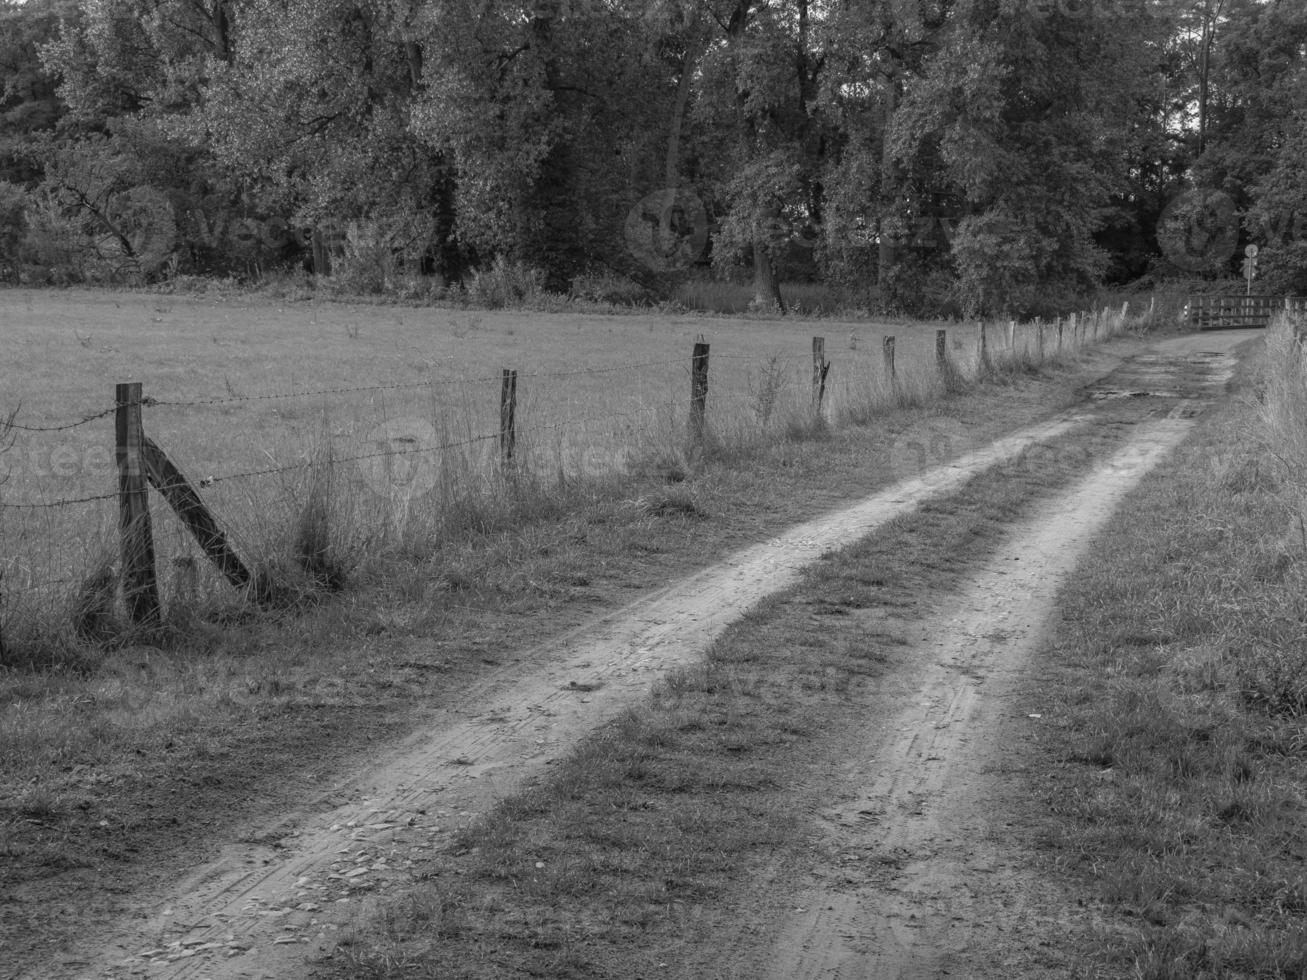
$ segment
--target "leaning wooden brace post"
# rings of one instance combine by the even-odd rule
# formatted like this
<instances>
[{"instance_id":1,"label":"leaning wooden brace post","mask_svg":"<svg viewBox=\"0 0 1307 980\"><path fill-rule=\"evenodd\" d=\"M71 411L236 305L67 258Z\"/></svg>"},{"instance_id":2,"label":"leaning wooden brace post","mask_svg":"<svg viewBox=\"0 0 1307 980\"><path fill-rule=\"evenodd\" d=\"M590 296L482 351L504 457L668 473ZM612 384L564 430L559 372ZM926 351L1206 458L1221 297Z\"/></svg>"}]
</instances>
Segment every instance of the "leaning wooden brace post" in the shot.
<instances>
[{"instance_id":1,"label":"leaning wooden brace post","mask_svg":"<svg viewBox=\"0 0 1307 980\"><path fill-rule=\"evenodd\" d=\"M120 526L123 595L131 621L138 625L150 625L159 622L160 610L146 473L142 458L143 429L141 414L143 386L139 383L117 384L115 423L117 464L119 472Z\"/></svg>"},{"instance_id":2,"label":"leaning wooden brace post","mask_svg":"<svg viewBox=\"0 0 1307 980\"><path fill-rule=\"evenodd\" d=\"M147 437L142 436L142 458L148 480L165 499L208 557L234 587L243 589L251 580L251 574L229 543L226 536L194 488L161 448Z\"/></svg>"},{"instance_id":3,"label":"leaning wooden brace post","mask_svg":"<svg viewBox=\"0 0 1307 980\"><path fill-rule=\"evenodd\" d=\"M693 441L698 445L702 445L706 431L706 401L708 389L709 344L698 340L693 347L691 379L692 383L690 413L690 430Z\"/></svg>"},{"instance_id":4,"label":"leaning wooden brace post","mask_svg":"<svg viewBox=\"0 0 1307 980\"><path fill-rule=\"evenodd\" d=\"M886 336L883 341L883 352L886 369L891 381L896 377L895 350L895 338L892 336Z\"/></svg>"},{"instance_id":5,"label":"leaning wooden brace post","mask_svg":"<svg viewBox=\"0 0 1307 980\"><path fill-rule=\"evenodd\" d=\"M516 440L516 404L517 370L502 369L500 419L500 431L499 438L502 463L506 469L511 466L514 457Z\"/></svg>"},{"instance_id":6,"label":"leaning wooden brace post","mask_svg":"<svg viewBox=\"0 0 1307 980\"><path fill-rule=\"evenodd\" d=\"M822 417L827 378L830 368L830 362L825 359L824 352L824 337L814 337L812 341L813 372L812 377L812 396L814 416Z\"/></svg>"}]
</instances>

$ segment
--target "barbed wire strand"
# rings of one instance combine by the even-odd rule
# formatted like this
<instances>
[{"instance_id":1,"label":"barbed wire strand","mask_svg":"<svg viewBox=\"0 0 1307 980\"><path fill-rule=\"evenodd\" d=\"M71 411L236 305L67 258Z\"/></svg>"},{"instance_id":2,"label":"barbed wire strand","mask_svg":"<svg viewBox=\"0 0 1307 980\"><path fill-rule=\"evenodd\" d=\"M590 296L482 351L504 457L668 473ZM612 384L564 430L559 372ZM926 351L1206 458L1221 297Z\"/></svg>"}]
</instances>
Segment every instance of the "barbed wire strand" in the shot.
<instances>
[{"instance_id":1,"label":"barbed wire strand","mask_svg":"<svg viewBox=\"0 0 1307 980\"><path fill-rule=\"evenodd\" d=\"M141 403L147 407L198 407L256 401L308 398L326 395L415 389L459 385L492 384L502 381L502 374L469 378L441 378L381 385L346 386L302 391L270 392L253 395L241 395L189 400L146 398ZM678 365L682 361L678 359L631 363L602 368L594 368L552 372L545 371L533 372L519 371L518 379L562 378L644 370L651 367Z\"/></svg>"},{"instance_id":2,"label":"barbed wire strand","mask_svg":"<svg viewBox=\"0 0 1307 980\"><path fill-rule=\"evenodd\" d=\"M36 503L12 503L0 500L0 510L8 509L13 510L39 510L54 509L101 501L117 499L119 493L115 492L78 498L66 498Z\"/></svg>"},{"instance_id":3,"label":"barbed wire strand","mask_svg":"<svg viewBox=\"0 0 1307 980\"><path fill-rule=\"evenodd\" d=\"M454 442L411 448L387 450L330 458L329 462L336 463L354 462L370 459L445 451L500 439L500 432ZM584 424L645 416L658 412L656 406L618 413L608 413L602 416L570 417L553 423L525 424L520 431L533 431L548 430ZM302 460L291 463L205 478L197 481L202 488L226 481L278 474L312 467L319 464L313 460ZM32 503L13 503L0 500L0 509L23 510L46 510L116 499L118 493L106 493L75 498L68 498Z\"/></svg>"},{"instance_id":4,"label":"barbed wire strand","mask_svg":"<svg viewBox=\"0 0 1307 980\"><path fill-rule=\"evenodd\" d=\"M75 422L51 426L31 426L13 422L0 424L0 429L9 428L29 432L36 432L41 433L67 431L97 421L115 413L118 408L115 406L87 416Z\"/></svg>"},{"instance_id":5,"label":"barbed wire strand","mask_svg":"<svg viewBox=\"0 0 1307 980\"><path fill-rule=\"evenodd\" d=\"M299 391L269 392L253 395L238 395L188 400L145 397L138 404L148 408L176 408L201 407L248 402L318 397L327 395L406 390L458 385L492 384L502 380L502 375L468 378L444 378L380 385L345 386ZM519 371L518 380L558 379L639 371L657 367L675 367L689 370L684 358L677 358L567 371ZM48 433L68 431L113 415L119 406L115 405L71 422L48 426L36 426L14 422L8 427L25 432ZM778 358L761 354L735 354L719 352L711 357L717 360L732 360L770 363L774 360L802 364L806 359L800 355L788 354Z\"/></svg>"}]
</instances>

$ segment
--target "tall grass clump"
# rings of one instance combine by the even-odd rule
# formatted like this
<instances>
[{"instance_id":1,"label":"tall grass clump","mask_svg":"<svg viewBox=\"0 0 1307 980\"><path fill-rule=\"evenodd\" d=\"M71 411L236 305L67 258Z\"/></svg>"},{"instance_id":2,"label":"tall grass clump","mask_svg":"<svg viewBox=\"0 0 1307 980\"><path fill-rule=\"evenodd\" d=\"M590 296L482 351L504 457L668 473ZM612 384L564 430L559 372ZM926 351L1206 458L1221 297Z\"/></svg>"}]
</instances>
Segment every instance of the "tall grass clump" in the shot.
<instances>
[{"instance_id":1,"label":"tall grass clump","mask_svg":"<svg viewBox=\"0 0 1307 980\"><path fill-rule=\"evenodd\" d=\"M545 295L543 272L518 261L511 261L501 255L496 257L488 268L474 270L466 284L468 299L476 305L491 309L500 309L518 307L532 307L539 304Z\"/></svg>"}]
</instances>

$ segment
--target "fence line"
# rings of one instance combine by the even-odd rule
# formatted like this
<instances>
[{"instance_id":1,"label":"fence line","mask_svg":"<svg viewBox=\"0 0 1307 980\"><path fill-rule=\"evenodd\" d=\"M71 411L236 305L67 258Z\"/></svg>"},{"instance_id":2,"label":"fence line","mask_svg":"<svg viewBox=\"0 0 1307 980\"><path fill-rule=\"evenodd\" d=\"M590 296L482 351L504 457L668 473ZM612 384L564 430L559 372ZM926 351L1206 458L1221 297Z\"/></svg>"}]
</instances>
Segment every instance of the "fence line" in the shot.
<instances>
[{"instance_id":1,"label":"fence line","mask_svg":"<svg viewBox=\"0 0 1307 980\"><path fill-rule=\"evenodd\" d=\"M498 375L463 379L438 379L382 385L346 386L295 392L270 392L256 395L187 400L160 399L149 396L142 397L139 405L150 408L182 408L377 391L406 390L456 385L487 385L500 381ZM520 379L569 378L638 371L654 367L675 367L688 376L693 365L679 359L650 361L560 372L517 372ZM440 452L493 441L501 436L498 432L427 446L332 457L333 462L352 462L385 457ZM235 480L274 475L315 466L313 459L295 462L205 477L200 483L204 486ZM55 509L115 499L117 493L102 493L39 502L13 503L0 499L0 509L29 510ZM804 355L774 354L769 355L713 352L712 361L754 362L763 365L791 365L806 368L808 360ZM553 431L570 426L647 416L649 409L584 417L568 417L552 423L527 423L531 431ZM33 433L54 433L75 429L110 416L116 411L117 405L66 424L50 426L28 426L12 422L11 428ZM893 378L897 371L895 357L896 337L884 337L882 358L876 358L869 349L851 351L862 356L847 358L869 368L879 359ZM1076 332L1077 314L1069 318L1073 328L1072 344L1089 339L1085 334ZM1009 324L1007 351L1015 351L1015 324ZM936 360L940 357L941 334L948 332L940 329L934 335ZM930 339L922 335L920 347L928 348ZM1042 333L1042 323L1021 325L1035 327ZM984 325L979 325L983 353Z\"/></svg>"},{"instance_id":2,"label":"fence line","mask_svg":"<svg viewBox=\"0 0 1307 980\"><path fill-rule=\"evenodd\" d=\"M64 424L45 426L11 425L24 433L56 433L79 428L127 409L178 409L375 392L482 386L488 390L509 378L538 381L627 374L661 387L678 376L692 381L685 391L669 391L654 404L639 404L629 411L569 412L579 402L593 401L583 390L566 386L562 417L541 418L530 400L536 394L528 387L526 403L519 403L516 385L512 388L512 407L509 411L502 392L497 431L470 433L466 437L407 445L390 435L380 448L338 455L331 453L207 476L196 483L201 488L310 470L317 466L436 455L499 443L499 465L506 471L522 465L514 456L518 433L582 432L588 427L655 418L666 412L673 426L683 426L692 443L702 444L710 432L716 432L716 418L742 418L749 427L740 429L750 439L773 431L771 420L781 420L787 412L808 412L822 419L865 392L878 392L876 405L889 404L902 397L903 383L911 384L914 370L922 377L940 377L946 369L981 375L997 365L1022 358L1056 356L1122 329L1126 320L1125 308L1050 323L978 325L924 331L909 327L907 335L883 337L880 345L871 340L859 348L857 336L851 336L849 350L832 362L823 338L813 338L812 354L712 352L712 363L757 364L763 373L731 376L734 384L723 389L717 379L709 389L707 344L700 339L692 356L563 371L505 372L499 376L452 379L445 378L380 385L358 385L190 400L158 399L139 392L112 407ZM7 555L0 559L0 601L21 594L77 584L80 579L51 577L26 587L16 586L16 579L36 581L38 561L21 562ZM611 451L615 460L641 438L639 432L626 428L587 433L598 440L594 443L527 444L527 451L562 452L567 444L572 452ZM0 498L0 513L51 511L124 499L122 490L42 501L13 503ZM169 460L170 471L185 485L188 501L206 506ZM470 456L468 466L482 467L494 462L494 454ZM159 486L157 464L150 482L167 497L177 485ZM773 414L773 401L778 395L769 385L783 389L787 401ZM351 480L373 482L377 476L355 472ZM143 437L144 444L167 460L155 442ZM60 536L60 542L81 546L87 542ZM246 540L244 530L233 530L237 543ZM108 518L103 510L98 514L107 534ZM243 526L257 527L262 514L252 524L245 514ZM651 376L651 369L675 369L670 377L661 371ZM125 517L120 520L124 530L135 523ZM0 465L0 492L4 492L3 469ZM327 436L328 441L345 437L338 432ZM120 439L118 465L124 466ZM134 490L139 502L146 490ZM36 477L49 476L36 468Z\"/></svg>"}]
</instances>

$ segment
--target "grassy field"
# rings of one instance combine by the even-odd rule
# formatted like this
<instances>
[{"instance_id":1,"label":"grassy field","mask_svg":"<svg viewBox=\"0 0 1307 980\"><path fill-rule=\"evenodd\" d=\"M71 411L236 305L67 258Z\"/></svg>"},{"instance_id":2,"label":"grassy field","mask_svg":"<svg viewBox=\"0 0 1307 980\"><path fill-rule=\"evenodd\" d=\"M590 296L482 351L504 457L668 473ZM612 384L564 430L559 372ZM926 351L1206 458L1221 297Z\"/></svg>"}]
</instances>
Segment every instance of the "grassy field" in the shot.
<instances>
[{"instance_id":1,"label":"grassy field","mask_svg":"<svg viewBox=\"0 0 1307 980\"><path fill-rule=\"evenodd\" d=\"M83 603L88 585L114 562L116 509L111 414L115 382L140 381L147 399L145 430L195 480L242 552L259 566L289 567L307 547L334 569L352 569L377 554L428 551L452 535L511 523L521 510L573 493L577 480L620 476L649 465L675 475L693 464L686 438L692 344L700 336L711 344L707 421L713 449L730 451L802 433L812 428L812 337L823 336L830 368L824 416L838 424L939 397L948 382L935 368L936 324L638 315L577 315L275 301L245 296L169 296L122 291L0 292L0 315L11 372L0 410L17 413L0 485L3 578L10 620L28 609ZM224 594L226 586L197 554L185 531L165 512L156 514L159 563L174 601ZM501 376L504 367L518 371L516 479L504 481L498 465ZM1038 359L1040 344L1033 326L990 325L987 350L992 361ZM949 325L947 348L954 381L979 374L979 325ZM895 337L895 378L888 373L882 341ZM1045 354L1054 356L1056 329L1045 329ZM1072 349L1080 338L1067 327L1063 345Z\"/></svg>"}]
</instances>

